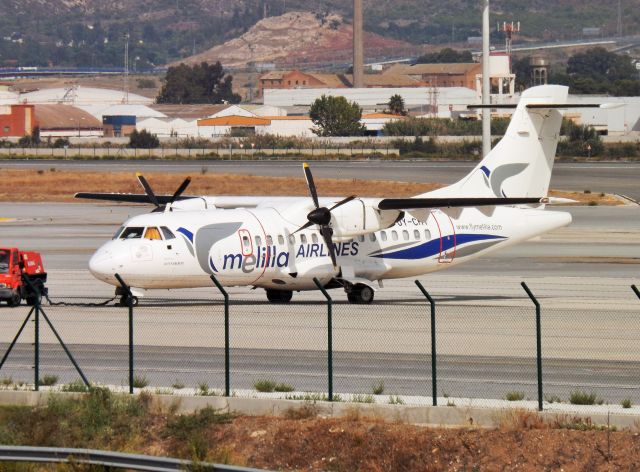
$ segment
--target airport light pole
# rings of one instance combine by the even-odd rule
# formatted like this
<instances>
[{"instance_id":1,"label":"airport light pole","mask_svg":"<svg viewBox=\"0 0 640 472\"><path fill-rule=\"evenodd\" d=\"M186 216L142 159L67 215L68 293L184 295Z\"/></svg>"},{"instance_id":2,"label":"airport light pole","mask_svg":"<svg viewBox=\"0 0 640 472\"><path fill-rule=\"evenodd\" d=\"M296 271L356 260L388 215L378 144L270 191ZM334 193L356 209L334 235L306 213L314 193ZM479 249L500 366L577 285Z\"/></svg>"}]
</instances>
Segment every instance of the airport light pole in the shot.
<instances>
[{"instance_id":1,"label":"airport light pole","mask_svg":"<svg viewBox=\"0 0 640 472\"><path fill-rule=\"evenodd\" d=\"M485 106L489 105L491 101L490 96L491 89L490 86L490 37L489 14L489 0L483 0L482 55L482 105ZM482 108L482 135L483 157L487 155L491 150L491 108Z\"/></svg>"}]
</instances>

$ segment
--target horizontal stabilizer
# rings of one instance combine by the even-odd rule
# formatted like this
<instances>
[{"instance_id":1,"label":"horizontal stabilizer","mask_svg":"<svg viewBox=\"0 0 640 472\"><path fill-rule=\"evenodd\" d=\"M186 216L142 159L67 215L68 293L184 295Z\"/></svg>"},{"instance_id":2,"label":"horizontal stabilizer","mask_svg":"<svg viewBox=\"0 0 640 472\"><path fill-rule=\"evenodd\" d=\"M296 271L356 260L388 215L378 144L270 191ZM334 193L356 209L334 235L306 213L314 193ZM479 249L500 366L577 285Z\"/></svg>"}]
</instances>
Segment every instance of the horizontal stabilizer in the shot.
<instances>
[{"instance_id":1,"label":"horizontal stabilizer","mask_svg":"<svg viewBox=\"0 0 640 472\"><path fill-rule=\"evenodd\" d=\"M422 209L450 208L463 207L494 206L501 206L531 204L544 204L548 202L548 198L536 197L510 198L466 198L414 198L392 199L384 199L379 202L377 206L378 210L399 210Z\"/></svg>"},{"instance_id":2,"label":"horizontal stabilizer","mask_svg":"<svg viewBox=\"0 0 640 472\"><path fill-rule=\"evenodd\" d=\"M98 200L107 201L120 202L139 203L146 204L150 203L149 195L145 194L111 193L99 193L82 192L74 194L74 198ZM158 204L167 204L171 202L173 195L158 195L156 196ZM187 196L179 196L174 200L183 200L197 197Z\"/></svg>"}]
</instances>

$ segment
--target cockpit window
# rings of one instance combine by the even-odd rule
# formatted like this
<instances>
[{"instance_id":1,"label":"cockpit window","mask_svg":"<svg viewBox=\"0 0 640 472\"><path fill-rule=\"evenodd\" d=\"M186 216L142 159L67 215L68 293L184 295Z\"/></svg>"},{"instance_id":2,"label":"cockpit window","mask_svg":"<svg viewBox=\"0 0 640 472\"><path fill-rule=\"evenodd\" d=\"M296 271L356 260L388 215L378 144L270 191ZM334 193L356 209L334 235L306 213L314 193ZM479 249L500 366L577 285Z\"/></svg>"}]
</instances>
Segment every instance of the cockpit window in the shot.
<instances>
[{"instance_id":1,"label":"cockpit window","mask_svg":"<svg viewBox=\"0 0 640 472\"><path fill-rule=\"evenodd\" d=\"M117 239L119 235L120 235L124 228L122 225L121 227L119 227L112 238L113 240Z\"/></svg>"},{"instance_id":2,"label":"cockpit window","mask_svg":"<svg viewBox=\"0 0 640 472\"><path fill-rule=\"evenodd\" d=\"M169 228L163 226L162 228L161 226L161 230L165 240L175 239L175 235L174 235Z\"/></svg>"},{"instance_id":3,"label":"cockpit window","mask_svg":"<svg viewBox=\"0 0 640 472\"><path fill-rule=\"evenodd\" d=\"M143 227L126 227L120 236L120 239L138 239L142 238L143 233L144 229Z\"/></svg>"},{"instance_id":4,"label":"cockpit window","mask_svg":"<svg viewBox=\"0 0 640 472\"><path fill-rule=\"evenodd\" d=\"M144 237L145 239L152 240L162 240L161 233L160 235L160 230L156 227L148 227L145 232Z\"/></svg>"},{"instance_id":5,"label":"cockpit window","mask_svg":"<svg viewBox=\"0 0 640 472\"><path fill-rule=\"evenodd\" d=\"M7 274L9 270L9 252L7 251L0 251L0 274Z\"/></svg>"}]
</instances>

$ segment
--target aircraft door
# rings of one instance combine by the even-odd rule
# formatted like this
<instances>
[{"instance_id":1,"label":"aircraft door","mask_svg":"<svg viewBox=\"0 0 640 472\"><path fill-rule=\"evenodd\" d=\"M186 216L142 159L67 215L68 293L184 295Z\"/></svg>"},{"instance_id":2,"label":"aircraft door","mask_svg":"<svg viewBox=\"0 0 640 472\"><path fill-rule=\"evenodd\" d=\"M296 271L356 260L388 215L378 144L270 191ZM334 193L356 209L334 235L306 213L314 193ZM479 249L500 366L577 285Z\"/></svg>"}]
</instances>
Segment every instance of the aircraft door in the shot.
<instances>
[{"instance_id":1,"label":"aircraft door","mask_svg":"<svg viewBox=\"0 0 640 472\"><path fill-rule=\"evenodd\" d=\"M451 263L455 258L457 242L455 228L450 216L440 210L433 210L431 214L436 224L440 239L440 252L438 260L439 263Z\"/></svg>"}]
</instances>

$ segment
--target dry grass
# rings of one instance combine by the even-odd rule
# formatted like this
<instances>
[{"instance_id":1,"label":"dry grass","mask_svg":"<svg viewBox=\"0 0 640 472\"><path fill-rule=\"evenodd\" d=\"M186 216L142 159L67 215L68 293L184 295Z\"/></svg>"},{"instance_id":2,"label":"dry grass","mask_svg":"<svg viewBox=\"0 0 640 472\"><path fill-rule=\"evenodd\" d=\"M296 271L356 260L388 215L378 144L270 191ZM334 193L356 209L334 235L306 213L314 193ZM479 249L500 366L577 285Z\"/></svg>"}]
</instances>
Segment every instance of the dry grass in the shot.
<instances>
[{"instance_id":1,"label":"dry grass","mask_svg":"<svg viewBox=\"0 0 640 472\"><path fill-rule=\"evenodd\" d=\"M328 471L379 471L520 470L527 471L550 470L638 470L640 466L640 445L635 431L612 431L583 419L566 416L545 424L535 412L514 411L504 415L499 427L492 429L461 428L457 429L427 428L397 422L393 423L364 419L356 413L344 418L321 418L313 405L303 403L299 410L287 412L284 418L235 416L208 408L191 415L177 415L175 409L163 409L149 396L119 396L97 388L88 395L77 398L55 397L42 407L0 407L0 441L4 444L41 445L106 449L241 465L271 470Z\"/></svg>"},{"instance_id":2,"label":"dry grass","mask_svg":"<svg viewBox=\"0 0 640 472\"><path fill-rule=\"evenodd\" d=\"M47 201L72 202L74 192L110 192L139 193L143 192L132 172L87 172L59 170L52 166L49 170L2 170L3 184L0 188L0 201L42 202ZM266 177L246 175L206 173L192 176L192 183L186 193L196 195L308 195L308 190L303 177ZM435 183L418 183L349 179L315 179L318 190L322 196L344 196L350 194L366 197L407 197L433 190L443 185ZM145 175L157 194L172 194L187 175L170 173L150 173ZM594 200L599 205L613 205L620 204L620 200L606 195L551 191L553 197L571 198L586 204Z\"/></svg>"}]
</instances>

